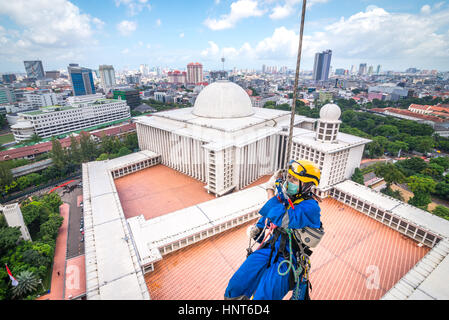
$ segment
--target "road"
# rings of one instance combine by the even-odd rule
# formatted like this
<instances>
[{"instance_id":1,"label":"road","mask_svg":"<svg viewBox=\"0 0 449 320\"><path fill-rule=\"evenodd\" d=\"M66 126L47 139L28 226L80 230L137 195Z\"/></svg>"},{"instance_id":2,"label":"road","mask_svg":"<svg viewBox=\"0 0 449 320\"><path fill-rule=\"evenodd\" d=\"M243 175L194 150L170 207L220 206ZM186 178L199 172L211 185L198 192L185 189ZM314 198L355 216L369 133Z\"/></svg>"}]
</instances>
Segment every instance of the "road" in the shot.
<instances>
[{"instance_id":1,"label":"road","mask_svg":"<svg viewBox=\"0 0 449 320\"><path fill-rule=\"evenodd\" d=\"M67 252L66 259L68 259L84 254L84 242L80 242L83 237L80 231L80 223L82 215L82 207L80 207L78 199L82 197L82 188L78 187L73 188L69 193L70 188L75 186L81 182L80 178L76 180L68 185L68 188L61 188L56 191L60 195L63 202L69 204L70 206L68 229L67 246Z\"/></svg>"}]
</instances>

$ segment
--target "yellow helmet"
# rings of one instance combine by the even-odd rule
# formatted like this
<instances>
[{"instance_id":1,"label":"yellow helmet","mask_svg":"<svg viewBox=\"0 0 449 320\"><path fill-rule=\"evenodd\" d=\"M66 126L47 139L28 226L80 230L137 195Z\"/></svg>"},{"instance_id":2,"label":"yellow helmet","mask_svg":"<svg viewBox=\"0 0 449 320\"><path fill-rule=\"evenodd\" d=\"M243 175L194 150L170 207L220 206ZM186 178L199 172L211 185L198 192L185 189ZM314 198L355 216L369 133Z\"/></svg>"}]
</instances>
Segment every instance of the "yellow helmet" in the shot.
<instances>
[{"instance_id":1,"label":"yellow helmet","mask_svg":"<svg viewBox=\"0 0 449 320\"><path fill-rule=\"evenodd\" d=\"M290 174L302 182L305 183L311 182L318 186L320 182L320 175L321 177L320 171L317 165L310 161L306 160L290 160L288 168L288 173Z\"/></svg>"}]
</instances>

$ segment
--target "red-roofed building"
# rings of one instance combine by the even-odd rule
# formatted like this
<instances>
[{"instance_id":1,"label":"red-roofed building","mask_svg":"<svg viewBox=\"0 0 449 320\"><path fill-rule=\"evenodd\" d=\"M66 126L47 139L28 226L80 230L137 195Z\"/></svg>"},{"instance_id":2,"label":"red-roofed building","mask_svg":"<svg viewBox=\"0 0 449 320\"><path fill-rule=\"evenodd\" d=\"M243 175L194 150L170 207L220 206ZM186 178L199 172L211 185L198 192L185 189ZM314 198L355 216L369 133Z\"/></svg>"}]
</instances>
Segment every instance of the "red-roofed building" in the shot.
<instances>
[{"instance_id":1,"label":"red-roofed building","mask_svg":"<svg viewBox=\"0 0 449 320\"><path fill-rule=\"evenodd\" d=\"M187 74L186 72L182 72L178 70L174 70L176 71L172 71L168 72L168 76L169 80L170 83L181 84L185 84L187 81Z\"/></svg>"}]
</instances>

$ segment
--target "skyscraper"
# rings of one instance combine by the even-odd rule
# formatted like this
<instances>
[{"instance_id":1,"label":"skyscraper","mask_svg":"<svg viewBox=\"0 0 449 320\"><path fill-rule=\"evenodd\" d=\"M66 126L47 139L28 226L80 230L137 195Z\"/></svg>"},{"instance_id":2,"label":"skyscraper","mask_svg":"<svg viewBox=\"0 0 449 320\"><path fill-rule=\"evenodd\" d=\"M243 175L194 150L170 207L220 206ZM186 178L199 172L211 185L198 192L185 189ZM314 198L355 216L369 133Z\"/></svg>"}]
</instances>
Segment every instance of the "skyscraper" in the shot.
<instances>
[{"instance_id":1,"label":"skyscraper","mask_svg":"<svg viewBox=\"0 0 449 320\"><path fill-rule=\"evenodd\" d=\"M100 65L99 67L100 79L101 87L105 90L106 90L115 86L116 84L115 73L114 69L112 65Z\"/></svg>"},{"instance_id":2,"label":"skyscraper","mask_svg":"<svg viewBox=\"0 0 449 320\"><path fill-rule=\"evenodd\" d=\"M313 73L313 80L318 81L327 81L329 76L330 64L332 55L332 51L331 50L327 50L320 53L316 53L315 58Z\"/></svg>"},{"instance_id":3,"label":"skyscraper","mask_svg":"<svg viewBox=\"0 0 449 320\"><path fill-rule=\"evenodd\" d=\"M45 73L43 68L42 61L24 61L24 64L28 79L29 78L33 78L38 79L40 80L45 78Z\"/></svg>"},{"instance_id":4,"label":"skyscraper","mask_svg":"<svg viewBox=\"0 0 449 320\"><path fill-rule=\"evenodd\" d=\"M72 85L73 91L73 95L76 96L94 94L96 94L93 79L92 70L84 67L79 67L78 64L70 64L68 67L68 71L69 75Z\"/></svg>"},{"instance_id":5,"label":"skyscraper","mask_svg":"<svg viewBox=\"0 0 449 320\"><path fill-rule=\"evenodd\" d=\"M376 74L380 74L381 66L382 65L378 65L377 67Z\"/></svg>"},{"instance_id":6,"label":"skyscraper","mask_svg":"<svg viewBox=\"0 0 449 320\"><path fill-rule=\"evenodd\" d=\"M203 68L202 64L198 63L189 63L187 66L187 83L195 84L203 82Z\"/></svg>"},{"instance_id":7,"label":"skyscraper","mask_svg":"<svg viewBox=\"0 0 449 320\"><path fill-rule=\"evenodd\" d=\"M367 65L366 63L362 63L361 65L360 63L359 70L358 74L360 75L362 75L366 74L367 70Z\"/></svg>"}]
</instances>

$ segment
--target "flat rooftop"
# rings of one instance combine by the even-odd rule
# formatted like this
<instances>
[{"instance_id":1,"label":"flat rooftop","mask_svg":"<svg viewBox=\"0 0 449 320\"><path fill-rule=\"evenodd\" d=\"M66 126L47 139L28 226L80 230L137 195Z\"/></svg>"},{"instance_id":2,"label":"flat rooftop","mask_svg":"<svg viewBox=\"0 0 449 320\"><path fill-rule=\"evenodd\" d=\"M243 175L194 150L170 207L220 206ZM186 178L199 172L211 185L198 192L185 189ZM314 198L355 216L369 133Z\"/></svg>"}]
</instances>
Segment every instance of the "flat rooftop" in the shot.
<instances>
[{"instance_id":1,"label":"flat rooftop","mask_svg":"<svg viewBox=\"0 0 449 320\"><path fill-rule=\"evenodd\" d=\"M161 164L113 180L114 181L126 219L140 215L144 215L146 220L201 203L215 198L214 194L209 194L204 187L204 183L168 167Z\"/></svg>"},{"instance_id":2,"label":"flat rooftop","mask_svg":"<svg viewBox=\"0 0 449 320\"><path fill-rule=\"evenodd\" d=\"M367 300L378 300L401 279L430 249L424 246L377 221L334 199L328 198L319 203L322 209L322 220L326 233L322 241L311 257L312 266L311 279L313 289L311 293L312 299L321 299L340 300L344 299ZM156 300L193 299L223 299L223 295L229 279L245 259L248 242L246 230L251 223L247 223L163 256L162 260L154 263L154 271L146 274L145 279L151 298Z\"/></svg>"}]
</instances>

